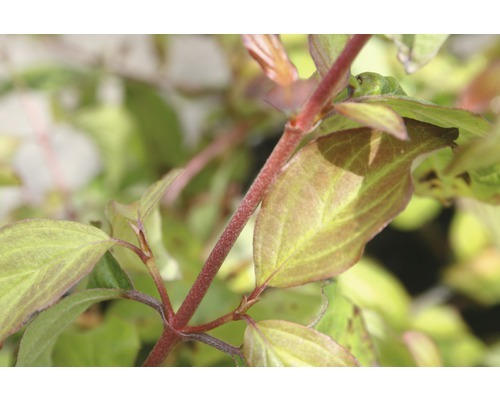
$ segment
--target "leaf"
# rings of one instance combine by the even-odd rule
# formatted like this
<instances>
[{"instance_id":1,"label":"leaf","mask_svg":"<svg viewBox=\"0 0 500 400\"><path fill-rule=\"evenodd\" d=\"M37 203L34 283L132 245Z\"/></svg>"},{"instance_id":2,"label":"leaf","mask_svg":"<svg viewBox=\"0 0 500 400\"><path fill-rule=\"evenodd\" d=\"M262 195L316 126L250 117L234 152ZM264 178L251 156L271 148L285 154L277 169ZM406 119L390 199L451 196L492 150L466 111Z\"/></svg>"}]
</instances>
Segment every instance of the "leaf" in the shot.
<instances>
[{"instance_id":1,"label":"leaf","mask_svg":"<svg viewBox=\"0 0 500 400\"><path fill-rule=\"evenodd\" d=\"M466 325L457 310L450 306L434 306L419 311L414 317L412 324L412 329L422 332L430 336L435 342L440 350L444 366L475 366L479 364L484 356L485 347L483 343L470 333Z\"/></svg>"},{"instance_id":2,"label":"leaf","mask_svg":"<svg viewBox=\"0 0 500 400\"><path fill-rule=\"evenodd\" d=\"M89 280L87 286L88 289L99 288L113 288L129 290L134 290L133 285L129 277L122 269L116 260L108 250L99 261L89 276Z\"/></svg>"},{"instance_id":3,"label":"leaf","mask_svg":"<svg viewBox=\"0 0 500 400\"><path fill-rule=\"evenodd\" d=\"M465 294L479 303L487 306L491 306L500 303L500 250L494 248L490 248L483 251L474 258L451 267L445 271L444 282L451 287Z\"/></svg>"},{"instance_id":4,"label":"leaf","mask_svg":"<svg viewBox=\"0 0 500 400\"><path fill-rule=\"evenodd\" d=\"M342 52L350 37L350 35L344 34L313 34L309 36L309 51L315 63L317 70L321 77L324 77L328 72L338 57ZM349 75L349 71L347 71L347 78Z\"/></svg>"},{"instance_id":5,"label":"leaf","mask_svg":"<svg viewBox=\"0 0 500 400\"><path fill-rule=\"evenodd\" d=\"M182 169L174 169L168 173L161 179L153 184L144 192L139 201L139 206L138 210L141 217L145 219L148 218L155 208L159 205L160 201L165 193L167 189L170 185L180 173Z\"/></svg>"},{"instance_id":6,"label":"leaf","mask_svg":"<svg viewBox=\"0 0 500 400\"><path fill-rule=\"evenodd\" d=\"M187 153L183 143L183 136L181 126L176 113L161 95L154 89L146 85L136 82L126 81L126 100L125 105L130 112L147 152L147 159L154 168L167 168L179 165L185 161ZM126 153L122 156L126 157Z\"/></svg>"},{"instance_id":7,"label":"leaf","mask_svg":"<svg viewBox=\"0 0 500 400\"><path fill-rule=\"evenodd\" d=\"M95 141L99 148L104 165L105 182L107 187L116 188L119 186L125 176L127 171L134 162L137 157L134 148L138 146L131 146L131 137L134 129L133 120L128 110L123 107L108 106L86 108L78 113L75 118L74 122L76 126L90 134Z\"/></svg>"},{"instance_id":8,"label":"leaf","mask_svg":"<svg viewBox=\"0 0 500 400\"><path fill-rule=\"evenodd\" d=\"M494 131L490 134L482 138L472 140L459 148L455 153L451 161L444 171L447 175L457 175L463 172L475 170L483 168L494 167L500 165L500 124L497 124ZM498 186L500 192L500 175L499 173Z\"/></svg>"},{"instance_id":9,"label":"leaf","mask_svg":"<svg viewBox=\"0 0 500 400\"><path fill-rule=\"evenodd\" d=\"M21 340L16 366L51 366L52 362L51 354L54 344L61 333L82 313L93 304L103 301L119 298L121 294L121 290L111 289L92 289L75 293L63 299L53 306L39 314L28 326Z\"/></svg>"},{"instance_id":10,"label":"leaf","mask_svg":"<svg viewBox=\"0 0 500 400\"><path fill-rule=\"evenodd\" d=\"M431 156L414 171L416 186L416 191L419 195L435 197L444 202L449 202L448 199L458 196L474 197L480 200L494 204L500 204L500 163L469 171L467 175L453 175L445 172L454 157L450 149L443 149ZM460 154L462 146L474 146L468 144L473 141L481 140L492 130L489 122L483 118L468 111L459 109L443 107L400 96L373 96L360 99L364 102L380 104L388 106L403 117L411 118L443 127L455 127L459 129L459 136L456 141L459 146L456 151Z\"/></svg>"},{"instance_id":11,"label":"leaf","mask_svg":"<svg viewBox=\"0 0 500 400\"><path fill-rule=\"evenodd\" d=\"M437 217L442 209L441 205L437 200L426 197L421 197L414 195L405 210L392 221L391 225L397 229L403 231L409 231L419 229Z\"/></svg>"},{"instance_id":12,"label":"leaf","mask_svg":"<svg viewBox=\"0 0 500 400\"><path fill-rule=\"evenodd\" d=\"M362 258L355 266L338 277L339 285L343 293L357 305L364 310L371 310L375 311L384 318L390 326L396 329L401 329L407 325L410 303L410 297L400 282L392 275L382 267L370 259Z\"/></svg>"},{"instance_id":13,"label":"leaf","mask_svg":"<svg viewBox=\"0 0 500 400\"><path fill-rule=\"evenodd\" d=\"M326 75L336 60L343 50L351 35L339 34L314 34L309 36L309 51L313 59L319 74L322 78ZM336 96L342 89L346 87L349 81L350 73L350 69L346 69L348 70L341 72L345 75L338 82L336 86L332 90L332 98Z\"/></svg>"},{"instance_id":14,"label":"leaf","mask_svg":"<svg viewBox=\"0 0 500 400\"><path fill-rule=\"evenodd\" d=\"M267 77L281 86L288 86L298 79L298 74L295 66L291 63L278 35L266 34L268 35L260 35L246 34L242 36L243 42L249 53L259 64Z\"/></svg>"},{"instance_id":15,"label":"leaf","mask_svg":"<svg viewBox=\"0 0 500 400\"><path fill-rule=\"evenodd\" d=\"M0 231L0 310L0 341L18 329L32 313L50 306L81 278L89 273L100 258L114 243L113 239L102 231L94 227L74 222L42 219L34 219L21 221L4 227Z\"/></svg>"},{"instance_id":16,"label":"leaf","mask_svg":"<svg viewBox=\"0 0 500 400\"><path fill-rule=\"evenodd\" d=\"M136 223L139 215L144 225L148 243L155 257L157 266L163 278L174 279L178 274L178 267L176 261L168 254L163 243L162 232L162 222L158 207L160 201L168 187L181 171L179 170L172 170L160 180L148 187L139 200L130 204L122 204L115 201L110 202L107 207L106 212L107 217L111 224L113 237L138 245L137 237L128 223ZM119 263L126 270L144 270L144 266L142 262L136 255L125 248L116 246L112 252Z\"/></svg>"},{"instance_id":17,"label":"leaf","mask_svg":"<svg viewBox=\"0 0 500 400\"><path fill-rule=\"evenodd\" d=\"M456 141L460 146L473 138L480 138L488 134L491 129L491 125L487 120L480 116L468 111L460 109L441 106L404 96L388 95L382 96L368 96L358 99L366 103L386 105L403 117L417 120L441 127L446 128L458 128L460 133Z\"/></svg>"},{"instance_id":18,"label":"leaf","mask_svg":"<svg viewBox=\"0 0 500 400\"><path fill-rule=\"evenodd\" d=\"M343 102L334 105L335 111L365 126L380 130L384 132L388 133L401 140L407 140L408 136L403 119L396 113L388 107L375 104L370 104L354 102Z\"/></svg>"},{"instance_id":19,"label":"leaf","mask_svg":"<svg viewBox=\"0 0 500 400\"><path fill-rule=\"evenodd\" d=\"M415 359L417 366L422 367L437 367L442 366L442 362L439 350L436 345L430 337L422 332L414 331L408 331L403 334L403 339Z\"/></svg>"},{"instance_id":20,"label":"leaf","mask_svg":"<svg viewBox=\"0 0 500 400\"><path fill-rule=\"evenodd\" d=\"M361 310L343 295L337 282L324 287L324 293L328 300L328 305L324 313L321 318L315 326L316 330L329 336L353 354L362 366L373 366L377 364L374 346L371 339L364 322Z\"/></svg>"},{"instance_id":21,"label":"leaf","mask_svg":"<svg viewBox=\"0 0 500 400\"><path fill-rule=\"evenodd\" d=\"M140 340L135 326L131 323L114 316L110 316L100 325L90 331L82 332L65 332L62 334L54 347L53 357L55 366L102 367L129 367L133 366L140 347Z\"/></svg>"},{"instance_id":22,"label":"leaf","mask_svg":"<svg viewBox=\"0 0 500 400\"><path fill-rule=\"evenodd\" d=\"M394 40L398 48L398 59L404 65L406 73L410 74L415 72L429 62L436 55L448 36L447 34L402 34L397 35L387 35Z\"/></svg>"},{"instance_id":23,"label":"leaf","mask_svg":"<svg viewBox=\"0 0 500 400\"><path fill-rule=\"evenodd\" d=\"M358 366L357 361L347 350L338 344L328 336L307 327L286 321L275 320L259 321L255 326L249 325L245 331L243 347L243 353L248 365L260 367L267 366Z\"/></svg>"},{"instance_id":24,"label":"leaf","mask_svg":"<svg viewBox=\"0 0 500 400\"><path fill-rule=\"evenodd\" d=\"M320 138L303 147L288 164L272 185L265 196L257 219L254 238L254 257L257 285L266 284L277 287L287 287L335 276L352 266L360 257L366 242L387 225L408 203L412 190L410 171L413 160L418 156L450 144L456 136L456 130L447 130L408 119L407 128L411 140L404 142L389 136L364 128L338 132Z\"/></svg>"}]
</instances>

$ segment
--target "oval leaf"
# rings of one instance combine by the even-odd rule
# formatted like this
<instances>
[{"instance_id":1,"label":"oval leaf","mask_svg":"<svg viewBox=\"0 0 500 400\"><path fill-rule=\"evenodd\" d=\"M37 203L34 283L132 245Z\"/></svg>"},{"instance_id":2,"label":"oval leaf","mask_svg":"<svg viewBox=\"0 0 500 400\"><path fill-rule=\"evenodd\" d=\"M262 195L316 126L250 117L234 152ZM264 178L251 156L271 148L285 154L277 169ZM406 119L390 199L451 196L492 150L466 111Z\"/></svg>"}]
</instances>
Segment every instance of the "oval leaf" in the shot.
<instances>
[{"instance_id":1,"label":"oval leaf","mask_svg":"<svg viewBox=\"0 0 500 400\"><path fill-rule=\"evenodd\" d=\"M89 273L100 258L114 243L113 239L97 228L74 222L39 219L21 221L0 229L0 310L0 341L18 329L31 314L52 304L82 277Z\"/></svg>"},{"instance_id":2,"label":"oval leaf","mask_svg":"<svg viewBox=\"0 0 500 400\"><path fill-rule=\"evenodd\" d=\"M406 128L412 140L404 142L366 128L337 132L313 141L299 151L276 180L265 196L257 219L254 238L254 256L257 286L266 284L277 287L289 287L337 275L354 264L359 258L367 241L387 225L408 204L412 191L410 169L413 161L416 157L452 143L457 134L456 129L443 129L408 119Z\"/></svg>"},{"instance_id":3,"label":"oval leaf","mask_svg":"<svg viewBox=\"0 0 500 400\"><path fill-rule=\"evenodd\" d=\"M347 350L338 344L328 336L307 327L286 321L276 320L259 321L255 326L249 325L245 331L243 347L243 354L248 365L257 367L272 366L358 366L357 361Z\"/></svg>"},{"instance_id":4,"label":"oval leaf","mask_svg":"<svg viewBox=\"0 0 500 400\"><path fill-rule=\"evenodd\" d=\"M61 333L67 327L82 313L93 304L103 301L118 298L122 292L115 289L92 289L81 292L75 293L65 298L52 307L39 314L28 326L21 340L16 366L51 366L51 353L54 345L58 337Z\"/></svg>"},{"instance_id":5,"label":"oval leaf","mask_svg":"<svg viewBox=\"0 0 500 400\"><path fill-rule=\"evenodd\" d=\"M388 133L401 140L407 140L408 136L403 119L399 115L389 108L381 105L352 102L342 102L334 105L335 111L363 125Z\"/></svg>"},{"instance_id":6,"label":"oval leaf","mask_svg":"<svg viewBox=\"0 0 500 400\"><path fill-rule=\"evenodd\" d=\"M298 73L295 67L291 62L280 40L278 35L266 34L268 35L246 34L242 36L243 42L249 53L259 64L267 77L281 86L288 86L298 79Z\"/></svg>"}]
</instances>

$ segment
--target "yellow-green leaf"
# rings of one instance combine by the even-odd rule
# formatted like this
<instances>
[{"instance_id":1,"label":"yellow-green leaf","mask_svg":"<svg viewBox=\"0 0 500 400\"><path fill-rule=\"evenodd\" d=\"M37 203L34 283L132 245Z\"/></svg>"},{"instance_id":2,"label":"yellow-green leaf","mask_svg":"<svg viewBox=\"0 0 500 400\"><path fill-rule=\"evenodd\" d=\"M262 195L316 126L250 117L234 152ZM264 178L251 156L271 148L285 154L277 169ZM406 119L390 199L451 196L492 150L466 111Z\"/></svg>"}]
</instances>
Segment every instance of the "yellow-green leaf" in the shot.
<instances>
[{"instance_id":1,"label":"yellow-green leaf","mask_svg":"<svg viewBox=\"0 0 500 400\"><path fill-rule=\"evenodd\" d=\"M318 331L326 334L348 350L353 354L362 366L373 366L377 364L374 345L365 325L361 309L353 304L349 299L344 296L337 282L324 287L324 291L325 295L328 299L328 306L318 322L314 327Z\"/></svg>"},{"instance_id":2,"label":"yellow-green leaf","mask_svg":"<svg viewBox=\"0 0 500 400\"><path fill-rule=\"evenodd\" d=\"M363 258L352 268L339 276L338 281L343 293L357 305L363 309L372 310L380 314L393 328L398 329L404 327L407 322L410 303L410 297L400 282L386 270L370 259Z\"/></svg>"},{"instance_id":3,"label":"yellow-green leaf","mask_svg":"<svg viewBox=\"0 0 500 400\"><path fill-rule=\"evenodd\" d=\"M120 297L121 290L113 289L91 289L72 294L38 315L28 326L21 341L16 366L51 366L52 362L51 355L53 347L59 335L82 313L89 307L95 303Z\"/></svg>"},{"instance_id":4,"label":"yellow-green leaf","mask_svg":"<svg viewBox=\"0 0 500 400\"><path fill-rule=\"evenodd\" d=\"M390 134L399 139L404 140L408 139L405 123L399 115L388 107L382 105L353 102L343 102L334 105L335 111L365 126L380 130Z\"/></svg>"},{"instance_id":5,"label":"yellow-green leaf","mask_svg":"<svg viewBox=\"0 0 500 400\"><path fill-rule=\"evenodd\" d=\"M269 366L358 366L357 360L345 349L328 336L310 328L286 321L276 320L259 321L255 326L249 325L245 331L243 349L243 354L248 365L260 367Z\"/></svg>"},{"instance_id":6,"label":"yellow-green leaf","mask_svg":"<svg viewBox=\"0 0 500 400\"><path fill-rule=\"evenodd\" d=\"M95 227L73 222L42 219L20 221L0 229L0 341L18 329L27 319L32 314L51 305L82 277L89 273L100 258L115 243L108 235Z\"/></svg>"},{"instance_id":7,"label":"yellow-green leaf","mask_svg":"<svg viewBox=\"0 0 500 400\"><path fill-rule=\"evenodd\" d=\"M415 331L408 331L403 334L403 339L415 360L418 367L435 367L442 366L442 362L439 350L433 340L427 335L421 332Z\"/></svg>"},{"instance_id":8,"label":"yellow-green leaf","mask_svg":"<svg viewBox=\"0 0 500 400\"><path fill-rule=\"evenodd\" d=\"M289 287L337 275L353 265L360 257L367 242L390 222L407 204L413 191L410 170L413 161L416 157L452 143L457 134L456 129L443 129L427 124L407 119L407 130L411 140L401 141L391 136L363 128L333 133L313 141L300 150L269 189L263 201L256 223L254 242L254 256L257 286L265 284L277 287Z\"/></svg>"}]
</instances>

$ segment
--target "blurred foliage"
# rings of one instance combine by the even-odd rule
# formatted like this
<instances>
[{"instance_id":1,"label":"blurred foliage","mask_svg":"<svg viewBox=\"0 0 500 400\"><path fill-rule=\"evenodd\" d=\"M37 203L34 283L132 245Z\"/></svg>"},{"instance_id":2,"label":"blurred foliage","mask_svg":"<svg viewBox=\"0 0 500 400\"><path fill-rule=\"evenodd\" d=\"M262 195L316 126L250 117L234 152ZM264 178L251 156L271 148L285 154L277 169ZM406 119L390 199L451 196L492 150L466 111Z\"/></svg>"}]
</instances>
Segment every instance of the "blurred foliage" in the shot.
<instances>
[{"instance_id":1,"label":"blurred foliage","mask_svg":"<svg viewBox=\"0 0 500 400\"><path fill-rule=\"evenodd\" d=\"M118 35L108 47L100 44L100 35L85 44L64 36L22 36L28 49L37 49L45 55L21 60L8 53L9 36L1 38L0 46L7 55L0 63L0 226L20 219L38 217L73 220L100 225L106 231L138 244L128 223L133 218L144 192L174 168L182 167L224 133L245 125L240 139L207 162L172 203L157 198L144 224L175 309L182 302L213 244L281 132L286 116L270 105L266 97L272 85L245 50L239 36L194 36L192 47L184 44L182 36L144 36L128 43L129 38ZM380 261L365 257L326 288L317 282L289 289L268 289L248 314L257 321L282 319L306 326L316 322L316 328L352 351L362 365L404 366L427 365L461 366L500 366L500 324L485 333L466 321L467 309L490 311L500 321L500 207L490 200L500 198L497 153L489 146L474 144L463 162L475 164L474 173L467 177L445 176L452 152L441 152L418 167L428 179L403 212L392 222L391 229L422 237L443 230L433 247L439 252L440 276L426 292L410 293L403 276L398 276ZM426 57L435 50L412 51L417 38L373 36L352 67L352 75L364 78L365 87L354 87L354 95L387 94L411 97L443 107L460 105L481 113L485 121L498 124L500 94L484 83L492 76L497 89L500 41L497 36L470 51L460 50L471 37L458 35L448 38L431 62ZM51 356L55 366L140 366L162 331L162 322L154 310L142 304L121 299L91 306L58 337ZM237 307L242 295L254 288L252 245L254 220L249 221L190 324L204 324ZM75 293L88 287L128 287L131 279L136 289L158 299L158 293L140 260L126 249L112 249L91 276L72 289ZM189 341L177 346L164 365L187 366L232 366L232 358L205 344ZM316 67L309 53L307 35L282 35L283 44L302 81L315 76ZM237 320L208 333L235 346L242 345L246 323ZM0 350L0 366L15 365L21 333L7 339ZM72 142L65 147L52 131L65 126L62 137L79 134L95 154L95 159L80 158L81 142ZM312 135L318 135L358 125L336 114ZM466 179L481 188L481 196L472 196ZM447 296L434 296L433 288L446 287ZM436 189L432 177L440 174L444 186ZM26 175L46 184L43 188L25 180ZM487 168L479 162L482 156L491 161ZM458 193L470 198L449 201ZM185 85L196 75L196 85ZM499 140L491 139L497 150Z\"/></svg>"}]
</instances>

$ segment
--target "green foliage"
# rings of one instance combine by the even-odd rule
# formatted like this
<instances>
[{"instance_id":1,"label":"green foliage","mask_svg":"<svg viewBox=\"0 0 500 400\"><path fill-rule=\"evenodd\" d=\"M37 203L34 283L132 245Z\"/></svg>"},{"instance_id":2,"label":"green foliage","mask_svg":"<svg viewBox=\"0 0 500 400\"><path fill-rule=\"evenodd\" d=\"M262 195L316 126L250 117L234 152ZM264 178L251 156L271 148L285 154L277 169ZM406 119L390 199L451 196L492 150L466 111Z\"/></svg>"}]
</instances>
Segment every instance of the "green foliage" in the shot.
<instances>
[{"instance_id":1,"label":"green foliage","mask_svg":"<svg viewBox=\"0 0 500 400\"><path fill-rule=\"evenodd\" d=\"M125 273L111 253L108 250L99 261L89 276L87 287L90 289L97 288L112 288L128 290L133 290L133 284L127 274Z\"/></svg>"},{"instance_id":2,"label":"green foliage","mask_svg":"<svg viewBox=\"0 0 500 400\"><path fill-rule=\"evenodd\" d=\"M398 35L387 35L394 40L398 48L398 58L404 66L407 73L413 73L426 64L436 55L440 48L449 36L445 34L400 34Z\"/></svg>"},{"instance_id":3,"label":"green foliage","mask_svg":"<svg viewBox=\"0 0 500 400\"><path fill-rule=\"evenodd\" d=\"M243 353L247 363L251 366L353 366L357 365L356 359L344 348L327 336L307 327L285 321L273 320L259 321L256 325L249 324L245 332L243 348Z\"/></svg>"},{"instance_id":4,"label":"green foliage","mask_svg":"<svg viewBox=\"0 0 500 400\"><path fill-rule=\"evenodd\" d=\"M328 305L320 319L314 327L320 332L327 334L353 354L359 362L361 366L373 366L377 365L375 350L370 336L365 325L361 309L353 304L350 300L343 295L338 284L334 283L325 287L324 291L328 301Z\"/></svg>"},{"instance_id":5,"label":"green foliage","mask_svg":"<svg viewBox=\"0 0 500 400\"><path fill-rule=\"evenodd\" d=\"M311 119L312 133L301 132L303 106L354 35L312 35L181 36L110 37L105 51L96 46L91 55L75 38L19 36L5 47L7 61L18 42L20 52L52 45L42 64L33 61L13 62L0 79L0 155L0 366L141 366L172 316L161 303L163 285L175 311L181 306L216 242L232 248L215 277L205 267L202 280L214 280L183 331L207 333L213 337L185 334L163 362L167 366L312 366L500 366L497 306L500 302L500 177L498 101L498 42L466 54L458 49L465 39L456 35L444 46L447 35L373 35L353 64L344 66L340 78L328 88L329 98ZM255 210L241 199L290 119L278 150L297 132L302 140L292 156L268 163L271 185L256 183L264 198L240 234L233 227L217 242L231 215L241 223ZM84 141L91 157L77 161ZM81 55L63 51L70 42ZM218 248L215 259L225 252Z\"/></svg>"},{"instance_id":6,"label":"green foliage","mask_svg":"<svg viewBox=\"0 0 500 400\"><path fill-rule=\"evenodd\" d=\"M136 327L131 323L116 317L111 316L97 327L89 331L83 332L68 331L63 333L55 345L53 354L54 366L103 367L129 367L133 366L139 350L140 342Z\"/></svg>"},{"instance_id":7,"label":"green foliage","mask_svg":"<svg viewBox=\"0 0 500 400\"><path fill-rule=\"evenodd\" d=\"M122 291L115 289L90 289L81 292L75 293L67 297L60 301L55 305L39 314L29 325L26 330L21 341L20 346L19 353L17 357L17 366L52 366L52 354L53 348L60 334L83 312L92 305L96 303L120 297Z\"/></svg>"},{"instance_id":8,"label":"green foliage","mask_svg":"<svg viewBox=\"0 0 500 400\"><path fill-rule=\"evenodd\" d=\"M254 252L257 285L266 284L277 287L287 287L336 276L354 264L359 258L365 244L406 206L412 191L410 171L412 161L418 156L450 144L457 134L454 130L441 129L409 119L406 124L411 140L404 142L390 136L364 129L336 132L312 142L301 149L274 183L264 199L255 227Z\"/></svg>"},{"instance_id":9,"label":"green foliage","mask_svg":"<svg viewBox=\"0 0 500 400\"><path fill-rule=\"evenodd\" d=\"M3 311L0 315L0 340L20 328L30 315L52 304L85 275L89 273L100 258L114 243L110 237L100 230L91 226L73 222L40 219L21 221L0 229L0 307Z\"/></svg>"}]
</instances>

